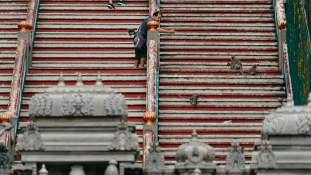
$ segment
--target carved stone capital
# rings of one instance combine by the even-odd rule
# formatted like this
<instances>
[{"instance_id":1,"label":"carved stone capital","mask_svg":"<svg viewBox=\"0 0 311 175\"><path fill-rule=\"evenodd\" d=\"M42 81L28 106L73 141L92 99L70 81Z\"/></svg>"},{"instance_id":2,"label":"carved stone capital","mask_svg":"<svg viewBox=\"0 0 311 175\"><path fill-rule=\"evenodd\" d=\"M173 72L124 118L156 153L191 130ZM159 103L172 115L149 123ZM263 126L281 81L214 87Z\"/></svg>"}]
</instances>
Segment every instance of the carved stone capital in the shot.
<instances>
[{"instance_id":1,"label":"carved stone capital","mask_svg":"<svg viewBox=\"0 0 311 175\"><path fill-rule=\"evenodd\" d=\"M210 146L207 144L202 143L197 139L197 135L196 130L193 130L192 137L192 139L188 142L189 143L183 144L177 148L176 157L177 164L175 164L179 166L194 165L204 166L207 165L212 165L212 162L215 156L215 149Z\"/></svg>"},{"instance_id":2,"label":"carved stone capital","mask_svg":"<svg viewBox=\"0 0 311 175\"><path fill-rule=\"evenodd\" d=\"M239 170L244 171L245 169L245 158L243 154L242 147L240 147L238 142L233 142L231 143L232 147L229 148L229 153L226 157L226 170L229 171L235 168L235 165Z\"/></svg>"},{"instance_id":3,"label":"carved stone capital","mask_svg":"<svg viewBox=\"0 0 311 175\"><path fill-rule=\"evenodd\" d=\"M146 163L145 170L148 171L163 171L165 169L164 164L164 157L161 152L161 147L160 149L159 144L158 142L156 143L151 143L151 148L149 150L149 154L147 154L145 162Z\"/></svg>"},{"instance_id":4,"label":"carved stone capital","mask_svg":"<svg viewBox=\"0 0 311 175\"><path fill-rule=\"evenodd\" d=\"M17 144L15 148L15 149L17 152L22 151L43 151L45 148L45 146L42 141L41 135L38 131L38 128L34 122L32 121L28 126L24 132L22 129L23 135L21 136L20 134L17 140Z\"/></svg>"},{"instance_id":5,"label":"carved stone capital","mask_svg":"<svg viewBox=\"0 0 311 175\"><path fill-rule=\"evenodd\" d=\"M128 124L123 121L121 121L115 134L114 135L112 143L111 142L108 148L109 148L109 150L128 151L139 151L139 148L138 139L136 135L132 135L132 134L129 130L127 125Z\"/></svg>"},{"instance_id":6,"label":"carved stone capital","mask_svg":"<svg viewBox=\"0 0 311 175\"><path fill-rule=\"evenodd\" d=\"M276 162L275 155L272 150L272 146L270 144L268 140L263 140L261 145L261 149L258 154L257 160L258 164L258 168L268 169L272 169L276 168Z\"/></svg>"}]
</instances>

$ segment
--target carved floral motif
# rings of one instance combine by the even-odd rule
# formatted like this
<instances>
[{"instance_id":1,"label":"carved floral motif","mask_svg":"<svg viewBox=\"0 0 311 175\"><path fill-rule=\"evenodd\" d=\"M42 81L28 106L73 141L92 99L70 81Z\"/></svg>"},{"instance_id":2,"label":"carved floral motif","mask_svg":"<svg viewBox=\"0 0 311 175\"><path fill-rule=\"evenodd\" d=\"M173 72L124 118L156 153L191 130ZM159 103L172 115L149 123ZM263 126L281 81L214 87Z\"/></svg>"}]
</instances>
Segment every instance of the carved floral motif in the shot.
<instances>
[{"instance_id":1,"label":"carved floral motif","mask_svg":"<svg viewBox=\"0 0 311 175\"><path fill-rule=\"evenodd\" d=\"M51 114L52 106L52 101L48 94L36 94L31 98L29 106L29 115L32 116L49 116Z\"/></svg>"},{"instance_id":2,"label":"carved floral motif","mask_svg":"<svg viewBox=\"0 0 311 175\"><path fill-rule=\"evenodd\" d=\"M201 143L197 138L197 134L195 129L192 134L192 138L189 142L178 147L176 154L177 165L198 165L211 164L215 156L215 149L207 144Z\"/></svg>"},{"instance_id":3,"label":"carved floral motif","mask_svg":"<svg viewBox=\"0 0 311 175\"><path fill-rule=\"evenodd\" d=\"M262 141L261 149L258 155L257 159L258 163L258 167L261 168L267 169L276 168L276 164L275 155L272 151L272 147L267 139Z\"/></svg>"},{"instance_id":4,"label":"carved floral motif","mask_svg":"<svg viewBox=\"0 0 311 175\"><path fill-rule=\"evenodd\" d=\"M303 113L299 114L298 113L298 118L296 123L298 127L297 132L300 134L304 134L309 132L310 131L311 123L311 114Z\"/></svg>"},{"instance_id":5,"label":"carved floral motif","mask_svg":"<svg viewBox=\"0 0 311 175\"><path fill-rule=\"evenodd\" d=\"M234 168L234 164L237 163L237 165L238 169L243 170L241 171L245 170L245 158L242 151L242 147L239 147L239 143L237 142L233 142L231 143L232 147L229 148L229 153L226 158L226 170L230 170Z\"/></svg>"},{"instance_id":6,"label":"carved floral motif","mask_svg":"<svg viewBox=\"0 0 311 175\"><path fill-rule=\"evenodd\" d=\"M104 103L104 107L106 111L106 115L122 115L127 114L127 106L125 98L122 94L113 94L111 95L105 99Z\"/></svg>"},{"instance_id":7,"label":"carved floral motif","mask_svg":"<svg viewBox=\"0 0 311 175\"><path fill-rule=\"evenodd\" d=\"M16 151L42 151L45 149L45 145L43 144L41 136L39 132L38 133L38 128L34 122L33 121L26 127L26 131L23 132L23 136L20 138L18 138L17 144L15 148Z\"/></svg>"},{"instance_id":8,"label":"carved floral motif","mask_svg":"<svg viewBox=\"0 0 311 175\"><path fill-rule=\"evenodd\" d=\"M284 122L281 120L280 115L275 114L277 113L273 113L271 114L265 118L264 122L263 123L262 133L269 134L273 134L280 133L284 125Z\"/></svg>"},{"instance_id":9,"label":"carved floral motif","mask_svg":"<svg viewBox=\"0 0 311 175\"><path fill-rule=\"evenodd\" d=\"M62 110L63 115L68 116L72 115L75 116L92 116L94 113L94 105L93 101L94 95L89 93L82 93L76 94L78 93L74 93L72 94L67 94L63 95Z\"/></svg>"},{"instance_id":10,"label":"carved floral motif","mask_svg":"<svg viewBox=\"0 0 311 175\"><path fill-rule=\"evenodd\" d=\"M127 124L123 121L119 124L117 132L114 135L113 142L108 146L109 150L132 151L137 151L139 150L138 139L136 136L132 136L132 134L128 129L128 128Z\"/></svg>"},{"instance_id":11,"label":"carved floral motif","mask_svg":"<svg viewBox=\"0 0 311 175\"><path fill-rule=\"evenodd\" d=\"M164 170L164 157L161 153L161 147L160 149L159 144L158 142L154 144L152 142L151 144L151 148L149 150L149 154L147 154L145 162L146 164L145 169L146 167L146 170L156 169L159 170Z\"/></svg>"}]
</instances>

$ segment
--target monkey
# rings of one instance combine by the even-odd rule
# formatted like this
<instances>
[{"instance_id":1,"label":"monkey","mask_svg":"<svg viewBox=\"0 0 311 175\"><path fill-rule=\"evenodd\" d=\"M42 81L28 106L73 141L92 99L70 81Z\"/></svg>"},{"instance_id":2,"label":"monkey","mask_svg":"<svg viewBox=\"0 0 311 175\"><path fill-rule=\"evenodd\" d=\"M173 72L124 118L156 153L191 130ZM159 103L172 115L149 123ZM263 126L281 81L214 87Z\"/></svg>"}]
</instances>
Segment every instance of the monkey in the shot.
<instances>
[{"instance_id":1,"label":"monkey","mask_svg":"<svg viewBox=\"0 0 311 175\"><path fill-rule=\"evenodd\" d=\"M242 155L244 152L244 148L245 147L241 146L241 151Z\"/></svg>"},{"instance_id":2,"label":"monkey","mask_svg":"<svg viewBox=\"0 0 311 175\"><path fill-rule=\"evenodd\" d=\"M231 69L237 70L241 72L243 76L244 75L247 79L247 76L243 73L242 64L240 60L236 58L234 57L236 56L231 56L232 63L227 63L228 67L229 65Z\"/></svg>"},{"instance_id":3,"label":"monkey","mask_svg":"<svg viewBox=\"0 0 311 175\"><path fill-rule=\"evenodd\" d=\"M194 105L195 107L197 105L198 99L200 95L199 94L195 94L191 96L190 99L190 104ZM178 95L179 97L185 99L187 99L182 97L181 97L178 93Z\"/></svg>"},{"instance_id":4,"label":"monkey","mask_svg":"<svg viewBox=\"0 0 311 175\"><path fill-rule=\"evenodd\" d=\"M256 69L257 65L255 63L252 68L249 70L248 75L256 75Z\"/></svg>"},{"instance_id":5,"label":"monkey","mask_svg":"<svg viewBox=\"0 0 311 175\"><path fill-rule=\"evenodd\" d=\"M200 95L198 94L194 94L196 95L192 95L190 98L190 104L194 105L195 107L197 105L198 99Z\"/></svg>"}]
</instances>

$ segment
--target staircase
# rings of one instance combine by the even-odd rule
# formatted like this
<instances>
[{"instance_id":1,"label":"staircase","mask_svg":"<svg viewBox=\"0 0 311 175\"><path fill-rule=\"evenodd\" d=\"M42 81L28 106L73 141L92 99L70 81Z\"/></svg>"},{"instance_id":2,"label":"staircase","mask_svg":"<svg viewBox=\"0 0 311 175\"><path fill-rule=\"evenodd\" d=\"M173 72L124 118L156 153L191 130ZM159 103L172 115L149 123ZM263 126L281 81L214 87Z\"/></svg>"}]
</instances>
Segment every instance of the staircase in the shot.
<instances>
[{"instance_id":1,"label":"staircase","mask_svg":"<svg viewBox=\"0 0 311 175\"><path fill-rule=\"evenodd\" d=\"M216 148L216 158L214 162L220 165L225 163L224 155L226 155L232 140L237 140L243 148L247 163L251 160L254 142L260 140L262 121L265 115L281 106L285 98L285 87L281 71L278 67L278 57L276 33L273 16L272 0L198 0L194 1L186 0L161 0L161 9L163 16L161 27L176 30L176 34L161 34L160 73L159 102L159 142L165 157L167 167L176 163L175 154L176 148L190 139L192 130L196 129L200 140ZM242 61L244 74L248 73L249 68L257 64L257 76L251 76L247 79L238 72L232 70L226 65L230 60L230 55L234 55ZM197 107L189 104L189 97L196 93L200 94Z\"/></svg>"},{"instance_id":2,"label":"staircase","mask_svg":"<svg viewBox=\"0 0 311 175\"><path fill-rule=\"evenodd\" d=\"M142 21L148 17L148 0L126 0L127 6L119 6L115 5L116 10L108 10L106 1L96 0L41 0L39 11L37 26L37 30L34 45L32 67L27 75L26 80L23 99L23 109L21 117L21 122L26 122L30 120L28 117L28 106L29 100L35 93L43 93L48 87L57 85L59 76L62 71L66 85L75 85L77 77L77 73L81 73L84 80L84 85L94 85L98 71L101 74L104 85L109 86L116 92L121 93L126 97L128 105L129 122L136 122L137 131L140 136L140 142L142 142L142 117L145 112L146 105L146 68L138 69L133 68L135 57L133 43L133 39L127 35L127 28L137 28Z\"/></svg>"},{"instance_id":3,"label":"staircase","mask_svg":"<svg viewBox=\"0 0 311 175\"><path fill-rule=\"evenodd\" d=\"M17 24L22 21L26 19L26 15L28 6L28 0L0 0L0 115L2 115L7 109L10 90L15 58L17 45L17 34L18 28Z\"/></svg>"}]
</instances>

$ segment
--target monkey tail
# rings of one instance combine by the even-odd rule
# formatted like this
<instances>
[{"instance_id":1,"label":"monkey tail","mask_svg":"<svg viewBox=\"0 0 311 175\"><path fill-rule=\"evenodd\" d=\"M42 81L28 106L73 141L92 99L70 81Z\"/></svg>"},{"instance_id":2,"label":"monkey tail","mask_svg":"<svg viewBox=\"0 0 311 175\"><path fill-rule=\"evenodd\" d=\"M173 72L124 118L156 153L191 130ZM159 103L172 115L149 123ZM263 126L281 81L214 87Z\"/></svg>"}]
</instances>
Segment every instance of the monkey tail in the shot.
<instances>
[{"instance_id":1,"label":"monkey tail","mask_svg":"<svg viewBox=\"0 0 311 175\"><path fill-rule=\"evenodd\" d=\"M181 97L178 93L178 96L183 99L187 99L182 97Z\"/></svg>"},{"instance_id":2,"label":"monkey tail","mask_svg":"<svg viewBox=\"0 0 311 175\"><path fill-rule=\"evenodd\" d=\"M249 78L243 73L243 69L240 69L240 71L242 74L243 75L247 78Z\"/></svg>"}]
</instances>

